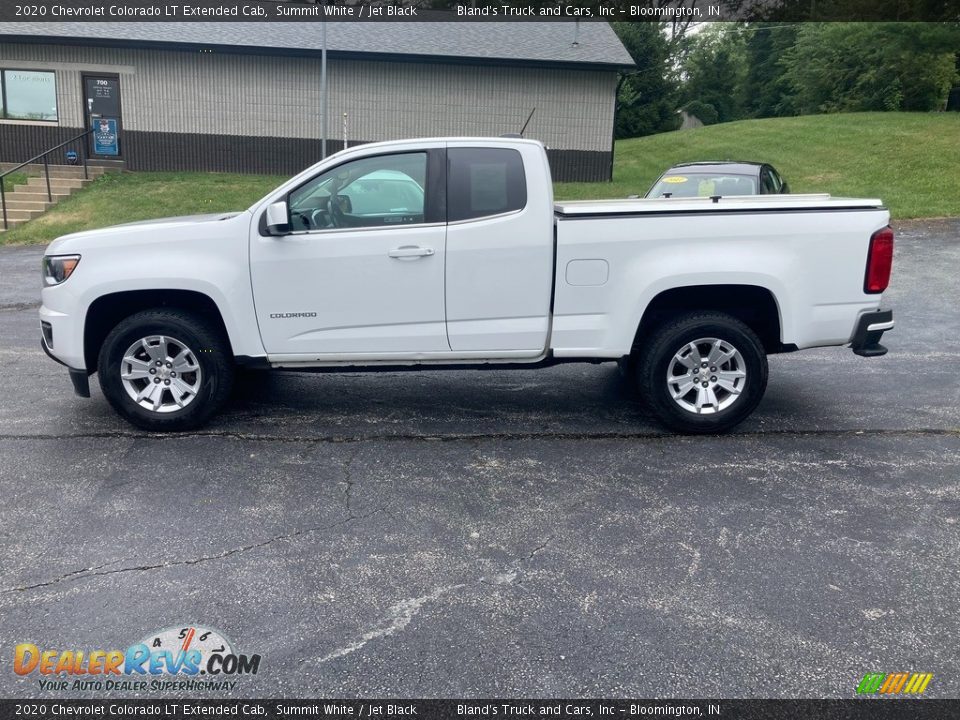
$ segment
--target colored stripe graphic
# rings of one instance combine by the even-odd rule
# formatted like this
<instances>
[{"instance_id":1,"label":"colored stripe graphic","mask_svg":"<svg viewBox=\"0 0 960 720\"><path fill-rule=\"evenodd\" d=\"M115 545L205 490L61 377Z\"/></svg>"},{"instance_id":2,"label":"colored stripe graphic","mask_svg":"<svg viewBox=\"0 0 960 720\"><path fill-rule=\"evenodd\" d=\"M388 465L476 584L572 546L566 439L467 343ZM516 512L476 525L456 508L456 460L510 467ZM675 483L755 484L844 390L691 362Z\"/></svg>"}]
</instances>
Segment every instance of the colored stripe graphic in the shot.
<instances>
[{"instance_id":1,"label":"colored stripe graphic","mask_svg":"<svg viewBox=\"0 0 960 720\"><path fill-rule=\"evenodd\" d=\"M912 690L907 691L916 694L923 693L933 676L932 673L919 673L921 674L914 674L917 679Z\"/></svg>"},{"instance_id":2,"label":"colored stripe graphic","mask_svg":"<svg viewBox=\"0 0 960 720\"><path fill-rule=\"evenodd\" d=\"M883 673L866 673L856 691L859 694L871 694L877 692L885 676Z\"/></svg>"},{"instance_id":3,"label":"colored stripe graphic","mask_svg":"<svg viewBox=\"0 0 960 720\"><path fill-rule=\"evenodd\" d=\"M886 679L879 691L882 694L891 694L894 692L894 688L901 679L901 673L891 673L886 676Z\"/></svg>"},{"instance_id":4,"label":"colored stripe graphic","mask_svg":"<svg viewBox=\"0 0 960 720\"><path fill-rule=\"evenodd\" d=\"M856 694L869 694L878 693L890 695L902 693L907 694L920 694L924 692L932 679L933 673L907 673L866 673L856 689Z\"/></svg>"}]
</instances>

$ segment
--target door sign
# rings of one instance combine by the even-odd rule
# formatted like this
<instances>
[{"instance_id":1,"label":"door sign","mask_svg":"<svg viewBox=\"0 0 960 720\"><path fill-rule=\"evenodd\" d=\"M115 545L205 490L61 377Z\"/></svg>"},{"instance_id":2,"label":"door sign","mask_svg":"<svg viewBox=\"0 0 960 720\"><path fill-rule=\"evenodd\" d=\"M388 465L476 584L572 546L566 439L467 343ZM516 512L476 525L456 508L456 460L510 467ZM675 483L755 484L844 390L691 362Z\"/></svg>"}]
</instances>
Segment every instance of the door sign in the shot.
<instances>
[{"instance_id":1,"label":"door sign","mask_svg":"<svg viewBox=\"0 0 960 720\"><path fill-rule=\"evenodd\" d=\"M119 155L119 150L117 120L114 118L94 118L92 124L93 128L94 154L115 156Z\"/></svg>"}]
</instances>

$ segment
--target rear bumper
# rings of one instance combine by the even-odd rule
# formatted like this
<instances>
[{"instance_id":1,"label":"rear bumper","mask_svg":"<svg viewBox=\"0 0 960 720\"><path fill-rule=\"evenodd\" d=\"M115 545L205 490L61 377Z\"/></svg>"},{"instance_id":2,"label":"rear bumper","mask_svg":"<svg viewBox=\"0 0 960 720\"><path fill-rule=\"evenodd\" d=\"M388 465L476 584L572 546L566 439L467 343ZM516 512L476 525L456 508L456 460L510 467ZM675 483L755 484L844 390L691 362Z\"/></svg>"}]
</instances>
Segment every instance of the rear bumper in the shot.
<instances>
[{"instance_id":1,"label":"rear bumper","mask_svg":"<svg viewBox=\"0 0 960 720\"><path fill-rule=\"evenodd\" d=\"M859 317L850 345L853 352L859 356L868 357L875 357L887 354L887 348L879 343L883 333L894 328L893 310L878 310L864 314Z\"/></svg>"}]
</instances>

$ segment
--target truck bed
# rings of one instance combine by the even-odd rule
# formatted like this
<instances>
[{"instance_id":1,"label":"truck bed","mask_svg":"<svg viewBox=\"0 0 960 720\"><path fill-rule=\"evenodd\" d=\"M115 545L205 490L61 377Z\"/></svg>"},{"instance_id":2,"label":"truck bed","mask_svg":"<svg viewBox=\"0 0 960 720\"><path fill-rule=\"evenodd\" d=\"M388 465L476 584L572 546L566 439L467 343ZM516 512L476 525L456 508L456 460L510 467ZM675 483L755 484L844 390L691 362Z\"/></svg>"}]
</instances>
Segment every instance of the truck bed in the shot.
<instances>
[{"instance_id":1,"label":"truck bed","mask_svg":"<svg viewBox=\"0 0 960 720\"><path fill-rule=\"evenodd\" d=\"M630 199L555 203L557 257L551 346L557 357L616 355L629 351L643 313L659 294L674 288L719 286L714 298L721 302L731 286L764 288L776 303L781 344L800 349L822 345L842 345L850 341L859 314L877 309L879 297L863 293L864 275L871 235L888 224L890 216L880 200L837 198L824 194L686 198Z\"/></svg>"}]
</instances>

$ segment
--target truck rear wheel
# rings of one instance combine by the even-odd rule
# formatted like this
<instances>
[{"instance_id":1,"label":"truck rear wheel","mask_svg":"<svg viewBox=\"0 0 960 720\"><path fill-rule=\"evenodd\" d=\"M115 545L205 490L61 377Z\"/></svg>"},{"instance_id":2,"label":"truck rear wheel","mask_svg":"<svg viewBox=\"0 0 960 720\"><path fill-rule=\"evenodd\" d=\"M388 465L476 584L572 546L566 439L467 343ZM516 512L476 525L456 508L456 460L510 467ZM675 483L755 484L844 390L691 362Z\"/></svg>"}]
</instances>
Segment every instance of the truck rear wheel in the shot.
<instances>
[{"instance_id":1,"label":"truck rear wheel","mask_svg":"<svg viewBox=\"0 0 960 720\"><path fill-rule=\"evenodd\" d=\"M141 312L124 319L108 334L99 354L98 370L101 389L116 411L137 427L153 431L180 431L198 427L223 406L229 395L234 375L233 359L227 342L220 332L202 319L184 311L159 309Z\"/></svg>"},{"instance_id":2,"label":"truck rear wheel","mask_svg":"<svg viewBox=\"0 0 960 720\"><path fill-rule=\"evenodd\" d=\"M638 387L659 420L669 428L685 433L699 434L724 432L732 428L753 412L765 392L768 375L767 359L761 341L747 325L724 313L698 312L684 315L659 327L645 343L637 364Z\"/></svg>"}]
</instances>

